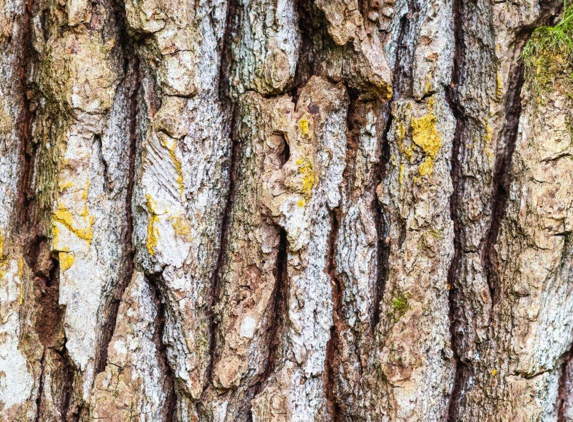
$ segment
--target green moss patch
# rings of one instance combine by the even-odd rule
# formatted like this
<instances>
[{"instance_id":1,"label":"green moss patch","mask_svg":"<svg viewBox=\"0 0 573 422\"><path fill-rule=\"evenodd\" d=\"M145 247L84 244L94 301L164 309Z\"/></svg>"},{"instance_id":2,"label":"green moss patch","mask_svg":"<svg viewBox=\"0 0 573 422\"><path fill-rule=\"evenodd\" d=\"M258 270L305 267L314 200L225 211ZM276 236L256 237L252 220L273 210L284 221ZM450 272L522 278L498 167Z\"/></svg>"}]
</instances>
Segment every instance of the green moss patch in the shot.
<instances>
[{"instance_id":1,"label":"green moss patch","mask_svg":"<svg viewBox=\"0 0 573 422\"><path fill-rule=\"evenodd\" d=\"M563 16L559 23L552 27L546 26L537 28L524 48L521 56L525 66L525 81L541 99L545 93L558 90L569 96L573 96L573 5L564 4Z\"/></svg>"}]
</instances>

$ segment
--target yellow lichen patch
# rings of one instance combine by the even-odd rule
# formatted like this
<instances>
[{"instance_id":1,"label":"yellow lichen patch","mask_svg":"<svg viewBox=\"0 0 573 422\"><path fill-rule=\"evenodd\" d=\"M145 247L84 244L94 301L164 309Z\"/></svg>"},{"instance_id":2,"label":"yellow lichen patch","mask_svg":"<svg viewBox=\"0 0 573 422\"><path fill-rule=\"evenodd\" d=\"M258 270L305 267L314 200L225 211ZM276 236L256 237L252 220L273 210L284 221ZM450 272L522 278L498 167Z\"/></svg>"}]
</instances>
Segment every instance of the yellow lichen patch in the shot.
<instances>
[{"instance_id":1,"label":"yellow lichen patch","mask_svg":"<svg viewBox=\"0 0 573 422\"><path fill-rule=\"evenodd\" d=\"M442 142L436 127L437 118L432 112L419 118L413 118L411 123L412 127L412 138L414 143L421 148L425 155L424 161L419 165L419 173L421 176L432 175L434 168L434 162L442 145Z\"/></svg>"},{"instance_id":2,"label":"yellow lichen patch","mask_svg":"<svg viewBox=\"0 0 573 422\"><path fill-rule=\"evenodd\" d=\"M495 369L491 371L491 375L494 376L496 376L498 372L499 371Z\"/></svg>"},{"instance_id":3,"label":"yellow lichen patch","mask_svg":"<svg viewBox=\"0 0 573 422\"><path fill-rule=\"evenodd\" d=\"M162 145L168 150L171 161L175 169L176 173L176 180L181 198L183 199L185 190L184 185L184 179L182 170L182 166L180 160L176 157L176 152L178 141L175 139L164 135L160 137Z\"/></svg>"},{"instance_id":4,"label":"yellow lichen patch","mask_svg":"<svg viewBox=\"0 0 573 422\"><path fill-rule=\"evenodd\" d=\"M304 199L302 199L298 201L297 204L300 207L304 207L306 203Z\"/></svg>"},{"instance_id":5,"label":"yellow lichen patch","mask_svg":"<svg viewBox=\"0 0 573 422\"><path fill-rule=\"evenodd\" d=\"M315 177L312 162L307 158L299 158L296 162L298 167L298 171L302 178L302 181L300 189L301 192L306 199L310 198L312 194L312 190L315 182Z\"/></svg>"},{"instance_id":6,"label":"yellow lichen patch","mask_svg":"<svg viewBox=\"0 0 573 422\"><path fill-rule=\"evenodd\" d=\"M67 252L59 252L59 261L61 270L64 271L68 270L73 264L74 262L74 257L71 253Z\"/></svg>"},{"instance_id":7,"label":"yellow lichen patch","mask_svg":"<svg viewBox=\"0 0 573 422\"><path fill-rule=\"evenodd\" d=\"M155 255L154 248L157 246L159 238L159 229L155 226L159 221L158 215L156 211L156 201L148 194L146 194L146 200L148 209L149 217L146 246L148 251L150 255Z\"/></svg>"},{"instance_id":8,"label":"yellow lichen patch","mask_svg":"<svg viewBox=\"0 0 573 422\"><path fill-rule=\"evenodd\" d=\"M312 138L313 134L313 122L312 117L311 117L306 114L298 121L299 128L303 137L310 138Z\"/></svg>"},{"instance_id":9,"label":"yellow lichen patch","mask_svg":"<svg viewBox=\"0 0 573 422\"><path fill-rule=\"evenodd\" d=\"M492 162L494 158L494 153L492 147L493 132L493 128L488 124L486 126L486 133L484 137L484 152L488 158L490 162Z\"/></svg>"},{"instance_id":10,"label":"yellow lichen patch","mask_svg":"<svg viewBox=\"0 0 573 422\"><path fill-rule=\"evenodd\" d=\"M399 174L399 181L400 187L403 183L404 176L405 170L405 165L403 164L400 165Z\"/></svg>"},{"instance_id":11,"label":"yellow lichen patch","mask_svg":"<svg viewBox=\"0 0 573 422\"><path fill-rule=\"evenodd\" d=\"M62 193L70 188L75 186L73 182L60 179L58 182L58 189L60 193Z\"/></svg>"},{"instance_id":12,"label":"yellow lichen patch","mask_svg":"<svg viewBox=\"0 0 573 422\"><path fill-rule=\"evenodd\" d=\"M2 233L0 231L0 261L4 256L4 241Z\"/></svg>"},{"instance_id":13,"label":"yellow lichen patch","mask_svg":"<svg viewBox=\"0 0 573 422\"><path fill-rule=\"evenodd\" d=\"M74 225L74 214L65 207L59 206L55 213L53 214L52 225L52 231L55 243L57 243L56 239L59 232L57 228L56 223L63 225L67 229L81 239L90 244L93 239L93 229L92 225L94 220L92 216L90 216L86 206L84 206L84 210L80 215L84 220L84 222L87 227L79 228Z\"/></svg>"},{"instance_id":14,"label":"yellow lichen patch","mask_svg":"<svg viewBox=\"0 0 573 422\"><path fill-rule=\"evenodd\" d=\"M500 98L502 97L504 88L503 81L501 76L501 72L498 70L497 74L496 89L496 95L498 99L502 99Z\"/></svg>"},{"instance_id":15,"label":"yellow lichen patch","mask_svg":"<svg viewBox=\"0 0 573 422\"><path fill-rule=\"evenodd\" d=\"M176 235L185 239L191 240L191 227L185 216L179 214L179 216L171 218L172 222L172 226Z\"/></svg>"}]
</instances>

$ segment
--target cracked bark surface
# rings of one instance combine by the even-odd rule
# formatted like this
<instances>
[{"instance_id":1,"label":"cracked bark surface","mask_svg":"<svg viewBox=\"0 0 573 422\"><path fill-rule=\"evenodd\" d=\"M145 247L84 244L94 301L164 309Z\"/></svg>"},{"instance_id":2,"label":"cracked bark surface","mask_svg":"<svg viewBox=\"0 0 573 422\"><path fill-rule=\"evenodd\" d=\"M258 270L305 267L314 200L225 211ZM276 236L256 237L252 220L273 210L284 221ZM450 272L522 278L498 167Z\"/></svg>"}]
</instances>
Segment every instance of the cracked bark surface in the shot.
<instances>
[{"instance_id":1,"label":"cracked bark surface","mask_svg":"<svg viewBox=\"0 0 573 422\"><path fill-rule=\"evenodd\" d=\"M572 175L572 100L561 74L548 92L541 93L519 57L536 27L557 24L563 14L562 1L422 0L142 0L0 0L0 407L0 419L12 421L568 421L573 419Z\"/></svg>"}]
</instances>

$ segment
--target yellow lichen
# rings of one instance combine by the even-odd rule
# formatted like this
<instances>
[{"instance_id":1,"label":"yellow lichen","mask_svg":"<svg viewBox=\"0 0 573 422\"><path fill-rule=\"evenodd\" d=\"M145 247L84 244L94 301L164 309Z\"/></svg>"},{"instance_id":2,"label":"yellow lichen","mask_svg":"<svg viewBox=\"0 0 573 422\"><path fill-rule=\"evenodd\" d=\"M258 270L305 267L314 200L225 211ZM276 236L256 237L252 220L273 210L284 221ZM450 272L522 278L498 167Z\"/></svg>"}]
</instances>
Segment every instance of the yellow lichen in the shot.
<instances>
[{"instance_id":1,"label":"yellow lichen","mask_svg":"<svg viewBox=\"0 0 573 422\"><path fill-rule=\"evenodd\" d=\"M405 170L405 165L403 164L400 165L399 174L399 181L400 187L403 183L404 176Z\"/></svg>"},{"instance_id":2,"label":"yellow lichen","mask_svg":"<svg viewBox=\"0 0 573 422\"><path fill-rule=\"evenodd\" d=\"M419 173L421 176L432 175L434 168L434 162L442 145L442 142L436 127L437 118L432 112L419 118L412 118L412 138L414 143L421 148L425 155L424 161L419 165Z\"/></svg>"},{"instance_id":3,"label":"yellow lichen","mask_svg":"<svg viewBox=\"0 0 573 422\"><path fill-rule=\"evenodd\" d=\"M179 216L171 218L172 222L172 226L176 235L186 239L191 240L191 227L185 216L179 214Z\"/></svg>"},{"instance_id":4,"label":"yellow lichen","mask_svg":"<svg viewBox=\"0 0 573 422\"><path fill-rule=\"evenodd\" d=\"M69 181L61 180L61 178L58 182L58 189L60 193L62 193L68 189L75 186L73 182Z\"/></svg>"},{"instance_id":5,"label":"yellow lichen","mask_svg":"<svg viewBox=\"0 0 573 422\"><path fill-rule=\"evenodd\" d=\"M155 255L154 248L157 246L159 238L159 231L156 225L159 221L156 209L156 201L148 194L146 194L146 200L148 209L149 217L146 246L148 251L150 255Z\"/></svg>"},{"instance_id":6,"label":"yellow lichen","mask_svg":"<svg viewBox=\"0 0 573 422\"><path fill-rule=\"evenodd\" d=\"M491 146L493 137L493 129L488 123L486 126L486 133L484 137L484 152L488 158L490 162L492 162L494 158L494 154L493 150Z\"/></svg>"},{"instance_id":7,"label":"yellow lichen","mask_svg":"<svg viewBox=\"0 0 573 422\"><path fill-rule=\"evenodd\" d=\"M68 270L73 264L74 262L74 255L68 252L59 252L59 261L61 270L64 271Z\"/></svg>"},{"instance_id":8,"label":"yellow lichen","mask_svg":"<svg viewBox=\"0 0 573 422\"><path fill-rule=\"evenodd\" d=\"M297 205L300 207L304 207L306 203L304 199L302 199L298 201Z\"/></svg>"},{"instance_id":9,"label":"yellow lichen","mask_svg":"<svg viewBox=\"0 0 573 422\"><path fill-rule=\"evenodd\" d=\"M56 239L59 232L56 225L57 222L62 225L71 232L75 234L79 238L90 244L93 239L93 230L92 226L94 221L92 216L89 216L89 212L87 210L87 206L84 206L84 211L79 215L84 218L87 227L81 228L75 227L74 222L74 214L65 207L59 206L55 213L53 214L52 225L52 231L54 239L54 243L57 243Z\"/></svg>"},{"instance_id":10,"label":"yellow lichen","mask_svg":"<svg viewBox=\"0 0 573 422\"><path fill-rule=\"evenodd\" d=\"M496 97L497 95L498 99L501 99L503 92L504 87L503 82L501 75L501 73L498 69L497 75L496 88Z\"/></svg>"},{"instance_id":11,"label":"yellow lichen","mask_svg":"<svg viewBox=\"0 0 573 422\"><path fill-rule=\"evenodd\" d=\"M298 171L302 178L302 181L300 189L301 192L306 199L310 198L312 194L312 190L315 182L315 177L312 162L307 158L303 157L298 159L296 163L298 167Z\"/></svg>"},{"instance_id":12,"label":"yellow lichen","mask_svg":"<svg viewBox=\"0 0 573 422\"><path fill-rule=\"evenodd\" d=\"M177 144L177 140L167 136L161 136L161 142L163 146L167 149L171 160L175 169L176 173L176 180L181 198L183 199L185 190L184 185L184 180L182 168L182 164L176 155Z\"/></svg>"},{"instance_id":13,"label":"yellow lichen","mask_svg":"<svg viewBox=\"0 0 573 422\"><path fill-rule=\"evenodd\" d=\"M4 241L1 231L0 234L0 261L4 256Z\"/></svg>"},{"instance_id":14,"label":"yellow lichen","mask_svg":"<svg viewBox=\"0 0 573 422\"><path fill-rule=\"evenodd\" d=\"M303 137L312 138L313 134L313 124L312 117L311 117L306 114L298 121L299 128Z\"/></svg>"},{"instance_id":15,"label":"yellow lichen","mask_svg":"<svg viewBox=\"0 0 573 422\"><path fill-rule=\"evenodd\" d=\"M496 376L498 372L498 371L499 370L495 369L491 371L491 375L494 376Z\"/></svg>"}]
</instances>

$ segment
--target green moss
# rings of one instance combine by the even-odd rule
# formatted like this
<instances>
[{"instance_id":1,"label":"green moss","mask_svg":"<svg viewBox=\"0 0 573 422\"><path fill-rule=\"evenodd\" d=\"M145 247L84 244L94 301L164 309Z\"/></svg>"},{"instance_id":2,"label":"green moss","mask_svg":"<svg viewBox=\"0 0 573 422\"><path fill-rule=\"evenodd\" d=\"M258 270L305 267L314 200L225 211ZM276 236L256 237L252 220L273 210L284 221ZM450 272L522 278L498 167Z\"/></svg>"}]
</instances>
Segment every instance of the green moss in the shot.
<instances>
[{"instance_id":1,"label":"green moss","mask_svg":"<svg viewBox=\"0 0 573 422\"><path fill-rule=\"evenodd\" d=\"M568 6L565 1L563 16L559 23L553 27L545 26L537 28L524 48L521 56L525 66L525 80L539 97L556 89L564 93L568 96L572 96L573 92L573 5Z\"/></svg>"},{"instance_id":2,"label":"green moss","mask_svg":"<svg viewBox=\"0 0 573 422\"><path fill-rule=\"evenodd\" d=\"M411 308L408 302L407 296L403 294L399 294L392 299L392 305L394 312L394 320L397 321Z\"/></svg>"}]
</instances>

